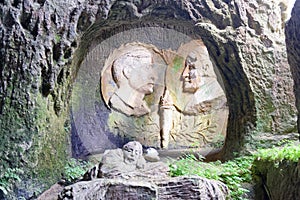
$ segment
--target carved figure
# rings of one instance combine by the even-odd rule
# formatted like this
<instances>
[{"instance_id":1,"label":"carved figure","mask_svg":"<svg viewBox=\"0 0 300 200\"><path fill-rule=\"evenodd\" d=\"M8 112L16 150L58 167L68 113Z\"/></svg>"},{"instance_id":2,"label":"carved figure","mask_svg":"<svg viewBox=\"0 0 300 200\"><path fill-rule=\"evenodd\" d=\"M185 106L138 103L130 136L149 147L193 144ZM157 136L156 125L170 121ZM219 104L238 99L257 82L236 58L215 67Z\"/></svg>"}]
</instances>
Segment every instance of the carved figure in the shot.
<instances>
[{"instance_id":1,"label":"carved figure","mask_svg":"<svg viewBox=\"0 0 300 200\"><path fill-rule=\"evenodd\" d=\"M160 124L161 143L161 147L164 149L167 149L169 144L170 131L171 131L173 123L173 113L174 107L172 98L170 95L168 90L166 88L164 92L164 93L160 100Z\"/></svg>"},{"instance_id":2,"label":"carved figure","mask_svg":"<svg viewBox=\"0 0 300 200\"><path fill-rule=\"evenodd\" d=\"M212 65L209 67L207 63L208 60L199 60L197 56L197 52L191 51L187 56L185 60L185 64L184 69L182 73L183 86L183 92L193 94L192 98L188 101L183 111L184 113L196 115L200 113L204 113L205 114L210 112L212 108L217 109L224 107L226 103L226 99L223 90L217 80L216 76L211 74L203 75L203 71L201 77L201 70L209 70L205 68L212 68L214 67Z\"/></svg>"},{"instance_id":3,"label":"carved figure","mask_svg":"<svg viewBox=\"0 0 300 200\"><path fill-rule=\"evenodd\" d=\"M207 49L201 40L191 40L190 42L182 44L177 50L169 49L158 49L153 45L135 42L122 45L109 54L105 62L101 75L101 94L106 105L112 109L107 120L107 124L111 133L121 138L129 138L140 141L144 145L153 147L167 149L172 148L208 147L215 142L223 141L226 134L226 129L228 113L225 94L222 88L223 84L220 74L217 68L210 59Z\"/></svg>"},{"instance_id":4,"label":"carved figure","mask_svg":"<svg viewBox=\"0 0 300 200\"><path fill-rule=\"evenodd\" d=\"M112 65L112 72L113 78L116 83L118 87L114 94L110 97L109 103L112 108L129 116L141 116L146 114L150 112L150 109L144 100L145 95L153 93L155 77L152 67L153 61L151 52L147 48L140 46L127 53L123 54L114 61Z\"/></svg>"},{"instance_id":5,"label":"carved figure","mask_svg":"<svg viewBox=\"0 0 300 200\"><path fill-rule=\"evenodd\" d=\"M98 167L95 167L88 171L84 176L84 180L90 180L96 178L100 178L104 177L108 178L121 177L125 178L136 177L159 178L162 178L167 176L169 169L167 165L161 162L155 162L147 163L143 156L142 146L138 141L133 141L124 145L122 149L106 150Z\"/></svg>"},{"instance_id":6,"label":"carved figure","mask_svg":"<svg viewBox=\"0 0 300 200\"><path fill-rule=\"evenodd\" d=\"M197 71L196 60L197 62L197 56L195 52L190 52L185 61L185 65L184 70L182 74L183 82L183 90L184 92L193 93L197 91L199 89L200 85L200 80L201 82L200 76Z\"/></svg>"},{"instance_id":7,"label":"carved figure","mask_svg":"<svg viewBox=\"0 0 300 200\"><path fill-rule=\"evenodd\" d=\"M222 86L224 85L217 67L211 60L207 49L201 40L191 40L190 42L182 44L176 51L169 49L163 50L163 56L168 66L165 75L165 86L169 91L172 97L174 110L172 113L172 127L170 131L165 131L162 127L169 123L163 122L163 114L166 110L171 116L171 112L166 109L161 108L159 113L160 121L161 141L163 142L165 138L169 138L169 143L168 148L211 147L212 143L225 141L226 130L228 114L228 108L226 104L227 100ZM162 148L167 148L162 142Z\"/></svg>"}]
</instances>

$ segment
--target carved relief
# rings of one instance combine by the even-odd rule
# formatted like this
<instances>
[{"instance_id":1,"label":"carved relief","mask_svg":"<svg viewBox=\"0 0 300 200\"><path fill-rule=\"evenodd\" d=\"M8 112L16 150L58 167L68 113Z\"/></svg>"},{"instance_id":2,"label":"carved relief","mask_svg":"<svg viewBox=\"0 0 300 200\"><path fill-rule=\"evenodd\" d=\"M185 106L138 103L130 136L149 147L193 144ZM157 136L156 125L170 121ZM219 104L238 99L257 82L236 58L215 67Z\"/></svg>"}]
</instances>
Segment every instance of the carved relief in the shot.
<instances>
[{"instance_id":1,"label":"carved relief","mask_svg":"<svg viewBox=\"0 0 300 200\"><path fill-rule=\"evenodd\" d=\"M164 92L164 93L160 100L160 105L159 112L160 122L161 134L160 132L161 138L161 147L165 149L166 148L167 150L169 143L169 139L173 124L173 113L175 109L173 103L172 97L170 95L168 90L166 88Z\"/></svg>"},{"instance_id":2,"label":"carved relief","mask_svg":"<svg viewBox=\"0 0 300 200\"><path fill-rule=\"evenodd\" d=\"M166 76L166 86L170 92L176 108L178 112L173 117L174 126L170 134L170 138L176 142L176 145L186 147L194 146L201 147L224 141L226 132L228 113L228 108L226 104L227 100L224 92L221 86L222 82L218 80L217 73L209 57L208 51L201 40L193 40L190 42L182 45L176 52L167 50L167 52L163 55L167 55L168 65Z\"/></svg>"},{"instance_id":3,"label":"carved relief","mask_svg":"<svg viewBox=\"0 0 300 200\"><path fill-rule=\"evenodd\" d=\"M169 168L168 165L162 162L147 162L143 155L143 150L142 146L139 142L135 141L131 141L124 145L122 149L106 150L103 155L102 159L98 166L93 167L84 174L83 180L91 180L97 178L113 178L117 177L128 178L132 177L153 178L151 179L158 178L168 177Z\"/></svg>"},{"instance_id":4,"label":"carved relief","mask_svg":"<svg viewBox=\"0 0 300 200\"><path fill-rule=\"evenodd\" d=\"M221 79L216 75L218 74L211 61L207 49L201 40L193 40L188 43L182 45L176 50L164 49L158 50L155 46L138 43L134 43L123 45L112 53L107 60L101 78L101 90L104 101L110 107L112 111L109 117L109 123L110 131L122 138L126 138L132 140L136 140L147 146L166 148L187 148L192 146L203 147L217 142L224 141L226 130L228 114L227 100L224 92L221 86L222 84Z\"/></svg>"},{"instance_id":5,"label":"carved relief","mask_svg":"<svg viewBox=\"0 0 300 200\"><path fill-rule=\"evenodd\" d=\"M175 100L175 104L184 114L195 115L208 112L223 100L226 104L226 99L225 94L217 78L214 66L209 57L208 51L201 40L194 40L189 43L182 45L175 54L173 61L169 64L166 76L166 84L170 91L174 91L173 96ZM182 88L182 90L178 90L178 88Z\"/></svg>"},{"instance_id":6,"label":"carved relief","mask_svg":"<svg viewBox=\"0 0 300 200\"><path fill-rule=\"evenodd\" d=\"M153 63L152 53L145 47L141 45L135 45L128 48L117 57L116 58L111 65L111 71L112 77L116 84L118 88L112 95L109 99L108 105L114 109L125 114L129 116L141 116L149 113L150 109L144 100L144 96L152 93L154 85L155 77L152 67Z\"/></svg>"},{"instance_id":7,"label":"carved relief","mask_svg":"<svg viewBox=\"0 0 300 200\"><path fill-rule=\"evenodd\" d=\"M182 73L183 85L183 92L194 93L199 89L201 81L200 76L198 72L197 60L198 60L196 52L190 52L186 58L185 61L184 69Z\"/></svg>"}]
</instances>

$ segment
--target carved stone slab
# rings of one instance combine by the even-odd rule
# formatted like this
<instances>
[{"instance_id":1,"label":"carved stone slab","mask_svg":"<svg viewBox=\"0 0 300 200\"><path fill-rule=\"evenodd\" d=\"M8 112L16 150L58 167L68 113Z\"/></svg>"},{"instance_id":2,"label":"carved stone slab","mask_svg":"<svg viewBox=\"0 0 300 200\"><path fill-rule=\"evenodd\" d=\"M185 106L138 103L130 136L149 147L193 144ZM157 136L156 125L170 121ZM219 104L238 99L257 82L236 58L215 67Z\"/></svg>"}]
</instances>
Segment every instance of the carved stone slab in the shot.
<instances>
[{"instance_id":1,"label":"carved stone slab","mask_svg":"<svg viewBox=\"0 0 300 200\"><path fill-rule=\"evenodd\" d=\"M181 45L177 50L163 49L159 49L152 45L137 43L130 43L122 46L114 51L108 58L102 72L101 81L102 95L105 102L111 110L109 117L109 125L110 129L113 133L122 137L140 141L143 145L164 148L178 148L203 147L208 144L224 141L226 130L228 114L227 102L223 88L223 83L220 78L216 69L210 59L207 49L201 40L193 40L189 42Z\"/></svg>"},{"instance_id":2,"label":"carved stone slab","mask_svg":"<svg viewBox=\"0 0 300 200\"><path fill-rule=\"evenodd\" d=\"M108 200L121 200L125 199L138 200L162 200L166 199L183 200L212 200L210 199L219 200L224 200L229 198L229 192L227 187L221 182L193 176L191 177L179 177L162 180L158 180L153 182L148 181L145 179L141 180L131 179L98 179L91 181L78 182L70 186L65 187L63 192L59 196L59 200L70 200L68 199L77 200L91 199Z\"/></svg>"},{"instance_id":3,"label":"carved stone slab","mask_svg":"<svg viewBox=\"0 0 300 200\"><path fill-rule=\"evenodd\" d=\"M102 153L107 149L117 148L129 141L135 140L148 147L171 149L208 148L222 145L225 139L227 126L228 112L227 100L223 88L223 82L215 64L211 61L207 50L201 39L195 39L173 30L153 27L126 31L107 39L93 49L82 62L73 88L72 99L72 141L74 155L82 156L97 153ZM161 100L169 102L162 105Z\"/></svg>"}]
</instances>

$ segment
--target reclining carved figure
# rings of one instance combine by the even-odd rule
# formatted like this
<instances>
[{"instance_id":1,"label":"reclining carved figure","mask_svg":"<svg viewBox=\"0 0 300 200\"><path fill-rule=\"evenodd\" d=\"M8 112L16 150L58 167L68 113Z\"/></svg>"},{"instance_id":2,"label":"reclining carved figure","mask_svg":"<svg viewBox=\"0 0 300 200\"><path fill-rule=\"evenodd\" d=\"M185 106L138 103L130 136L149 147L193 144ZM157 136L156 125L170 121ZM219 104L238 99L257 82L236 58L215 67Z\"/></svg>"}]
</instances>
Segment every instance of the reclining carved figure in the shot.
<instances>
[{"instance_id":1,"label":"reclining carved figure","mask_svg":"<svg viewBox=\"0 0 300 200\"><path fill-rule=\"evenodd\" d=\"M106 150L103 155L102 159L98 166L96 166L86 172L82 180L91 180L97 178L114 178L118 177L127 178L135 177L148 178L152 179L153 178L163 178L168 176L168 172L169 170L168 166L164 163L160 162L147 162L143 156L143 152L142 145L136 141L132 141L124 145L122 149Z\"/></svg>"}]
</instances>

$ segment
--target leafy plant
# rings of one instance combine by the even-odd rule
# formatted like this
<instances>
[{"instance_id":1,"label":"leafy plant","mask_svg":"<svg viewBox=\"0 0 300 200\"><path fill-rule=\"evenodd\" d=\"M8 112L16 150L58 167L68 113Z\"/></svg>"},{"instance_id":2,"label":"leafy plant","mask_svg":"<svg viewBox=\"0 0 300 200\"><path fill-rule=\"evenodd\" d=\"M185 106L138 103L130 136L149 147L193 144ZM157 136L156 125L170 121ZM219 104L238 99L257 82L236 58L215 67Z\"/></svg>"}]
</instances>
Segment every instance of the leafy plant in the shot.
<instances>
[{"instance_id":1,"label":"leafy plant","mask_svg":"<svg viewBox=\"0 0 300 200\"><path fill-rule=\"evenodd\" d=\"M67 163L65 167L64 168L64 178L69 182L73 182L84 174L91 165L91 163L86 161L74 159L75 158L71 158Z\"/></svg>"},{"instance_id":2,"label":"leafy plant","mask_svg":"<svg viewBox=\"0 0 300 200\"><path fill-rule=\"evenodd\" d=\"M19 182L21 181L20 174L21 174L24 172L20 169L16 168L12 169L13 168L9 168L3 173L5 174L1 174L0 181L0 191L1 189L6 196L9 192L12 192L14 182Z\"/></svg>"},{"instance_id":3,"label":"leafy plant","mask_svg":"<svg viewBox=\"0 0 300 200\"><path fill-rule=\"evenodd\" d=\"M198 175L209 179L213 179L221 181L227 185L231 192L232 199L242 199L243 194L249 190L243 188L242 183L251 183L252 179L252 166L254 165L254 161L267 161L274 162L275 166L278 166L283 160L287 160L293 162L298 162L300 158L300 144L293 144L286 142L287 144L282 147L275 147L267 149L260 149L255 153L251 155L238 157L232 160L222 163L219 161L207 163L202 162L201 163L202 159L197 159L193 154L187 155L184 157L171 163L170 164L170 176L193 175Z\"/></svg>"},{"instance_id":4,"label":"leafy plant","mask_svg":"<svg viewBox=\"0 0 300 200\"><path fill-rule=\"evenodd\" d=\"M288 160L294 162L298 162L300 158L300 145L294 144L288 144L280 148L278 147L277 147L266 149L261 149L255 154L254 155L255 160L270 161L272 161L277 165L284 160Z\"/></svg>"},{"instance_id":5,"label":"leafy plant","mask_svg":"<svg viewBox=\"0 0 300 200\"><path fill-rule=\"evenodd\" d=\"M249 182L252 180L251 173L251 168L253 160L253 156L246 156L237 158L233 160L222 163L219 161L208 163L204 163L199 160L193 155L187 155L187 156L176 161L170 164L170 176L192 175L196 175L210 179L218 180L223 182L227 185L231 192L231 197L234 199L242 199L242 195L249 190L242 187L242 183Z\"/></svg>"}]
</instances>

